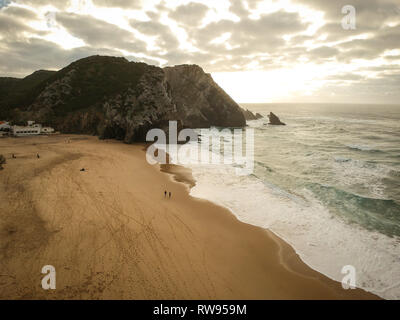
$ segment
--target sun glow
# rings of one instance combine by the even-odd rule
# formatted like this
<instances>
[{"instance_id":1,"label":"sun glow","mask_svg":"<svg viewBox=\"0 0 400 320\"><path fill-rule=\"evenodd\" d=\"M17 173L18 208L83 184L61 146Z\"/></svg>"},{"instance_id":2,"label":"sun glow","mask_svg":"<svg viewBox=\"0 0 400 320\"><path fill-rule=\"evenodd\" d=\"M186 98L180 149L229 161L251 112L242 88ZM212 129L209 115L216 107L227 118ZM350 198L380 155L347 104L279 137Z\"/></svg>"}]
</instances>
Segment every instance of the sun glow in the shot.
<instances>
[{"instance_id":1,"label":"sun glow","mask_svg":"<svg viewBox=\"0 0 400 320\"><path fill-rule=\"evenodd\" d=\"M307 67L302 66L291 69L280 69L265 71L220 72L212 74L214 80L236 100L239 102L269 102L284 101L296 96L301 93L307 92L307 95L312 95L312 93L324 85L324 81L321 77L321 66L307 65Z\"/></svg>"}]
</instances>

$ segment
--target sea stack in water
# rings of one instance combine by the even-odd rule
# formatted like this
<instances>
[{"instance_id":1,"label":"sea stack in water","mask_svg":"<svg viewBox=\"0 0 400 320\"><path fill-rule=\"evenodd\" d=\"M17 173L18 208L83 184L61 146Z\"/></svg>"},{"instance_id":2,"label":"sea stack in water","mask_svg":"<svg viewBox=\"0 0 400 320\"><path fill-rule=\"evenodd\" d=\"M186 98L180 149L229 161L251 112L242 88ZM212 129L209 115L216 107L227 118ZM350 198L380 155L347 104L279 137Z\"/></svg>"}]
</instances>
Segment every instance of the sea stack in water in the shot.
<instances>
[{"instance_id":1,"label":"sea stack in water","mask_svg":"<svg viewBox=\"0 0 400 320\"><path fill-rule=\"evenodd\" d=\"M261 114L257 113L255 114L250 111L251 110L245 109L247 110L243 109L242 108L242 112L246 120L256 120L262 118L264 117Z\"/></svg>"},{"instance_id":2,"label":"sea stack in water","mask_svg":"<svg viewBox=\"0 0 400 320\"><path fill-rule=\"evenodd\" d=\"M286 125L286 124L280 121L279 117L274 114L275 113L270 112L270 114L268 116L270 122L268 123L271 125Z\"/></svg>"}]
</instances>

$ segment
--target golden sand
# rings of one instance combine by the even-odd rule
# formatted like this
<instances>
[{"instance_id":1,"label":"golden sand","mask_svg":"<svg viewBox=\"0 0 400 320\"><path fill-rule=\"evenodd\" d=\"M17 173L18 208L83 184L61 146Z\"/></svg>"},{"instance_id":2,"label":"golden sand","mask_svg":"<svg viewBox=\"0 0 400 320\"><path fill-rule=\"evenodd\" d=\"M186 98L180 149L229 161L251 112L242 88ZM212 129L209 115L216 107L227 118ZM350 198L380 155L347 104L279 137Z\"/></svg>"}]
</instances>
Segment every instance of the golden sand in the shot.
<instances>
[{"instance_id":1,"label":"golden sand","mask_svg":"<svg viewBox=\"0 0 400 320\"><path fill-rule=\"evenodd\" d=\"M6 156L7 162L0 174L0 298L7 299L376 299L374 295L358 290L343 290L340 283L331 280L305 265L291 247L268 231L239 222L228 210L207 201L195 199L189 195L189 184L174 181L172 175L160 172L159 165L151 166L145 161L144 145L127 145L114 141L101 141L93 136L48 136L0 139L0 153ZM43 290L41 286L41 269L45 264L56 267L56 290ZM178 181L194 183L185 168L164 166L163 170L175 173ZM164 190L172 191L172 199L164 199ZM10 159L13 152L17 159Z\"/></svg>"}]
</instances>

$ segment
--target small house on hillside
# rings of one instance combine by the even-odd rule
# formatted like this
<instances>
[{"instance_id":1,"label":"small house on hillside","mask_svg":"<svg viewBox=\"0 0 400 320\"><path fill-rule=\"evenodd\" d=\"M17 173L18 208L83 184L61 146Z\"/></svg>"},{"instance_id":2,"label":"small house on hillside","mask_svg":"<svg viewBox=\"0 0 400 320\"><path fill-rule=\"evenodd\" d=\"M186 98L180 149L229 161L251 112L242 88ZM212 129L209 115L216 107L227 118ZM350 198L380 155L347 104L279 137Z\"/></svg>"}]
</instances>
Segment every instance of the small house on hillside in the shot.
<instances>
[{"instance_id":1,"label":"small house on hillside","mask_svg":"<svg viewBox=\"0 0 400 320\"><path fill-rule=\"evenodd\" d=\"M49 134L54 133L54 129L50 127L44 127L40 124L35 124L35 122L33 121L28 121L28 125L26 126L12 126L11 130L13 135L16 136L28 136L32 135Z\"/></svg>"}]
</instances>

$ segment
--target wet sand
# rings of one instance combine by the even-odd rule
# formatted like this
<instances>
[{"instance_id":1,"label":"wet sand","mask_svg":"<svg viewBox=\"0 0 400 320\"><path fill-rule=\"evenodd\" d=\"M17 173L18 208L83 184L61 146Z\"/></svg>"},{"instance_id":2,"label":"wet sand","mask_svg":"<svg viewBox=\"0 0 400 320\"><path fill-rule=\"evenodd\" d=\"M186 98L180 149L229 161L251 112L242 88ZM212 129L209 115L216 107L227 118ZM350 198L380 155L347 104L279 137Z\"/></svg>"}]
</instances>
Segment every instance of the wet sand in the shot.
<instances>
[{"instance_id":1,"label":"wet sand","mask_svg":"<svg viewBox=\"0 0 400 320\"><path fill-rule=\"evenodd\" d=\"M189 195L189 186L195 183L187 169L175 166L158 166L149 165L145 159L144 145L128 145L115 141L100 141L96 137L69 135L0 139L0 153L6 156L7 162L0 174L0 298L5 299L376 299L377 297L362 290L343 290L340 283L329 279L305 265L291 247L268 231L240 222L226 209L207 201L196 199ZM45 291L41 287L41 270L44 265L53 265L56 269L57 289ZM164 190L172 192L172 199L164 199ZM10 158L13 152L17 159Z\"/></svg>"}]
</instances>

